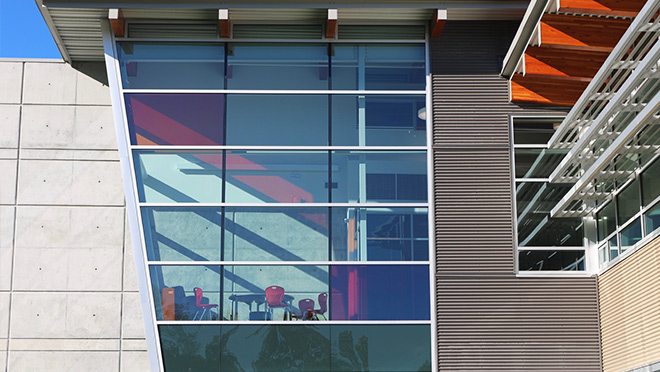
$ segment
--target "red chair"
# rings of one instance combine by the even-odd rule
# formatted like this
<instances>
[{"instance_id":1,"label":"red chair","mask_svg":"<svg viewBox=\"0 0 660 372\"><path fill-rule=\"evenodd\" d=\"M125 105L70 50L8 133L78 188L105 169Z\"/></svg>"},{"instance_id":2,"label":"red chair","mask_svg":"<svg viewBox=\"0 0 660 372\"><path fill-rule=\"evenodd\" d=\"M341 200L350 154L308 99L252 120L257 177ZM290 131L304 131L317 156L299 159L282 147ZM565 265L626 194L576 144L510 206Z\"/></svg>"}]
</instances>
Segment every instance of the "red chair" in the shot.
<instances>
[{"instance_id":1,"label":"red chair","mask_svg":"<svg viewBox=\"0 0 660 372\"><path fill-rule=\"evenodd\" d=\"M299 301L299 307L301 314L299 317L297 314L292 314L292 318L293 317L304 320L309 320L313 318L314 314L314 308L315 302L311 299L304 299Z\"/></svg>"},{"instance_id":2,"label":"red chair","mask_svg":"<svg viewBox=\"0 0 660 372\"><path fill-rule=\"evenodd\" d=\"M265 289L265 293L267 306L267 311L270 312L272 319L272 308L284 308L284 320L287 320L287 314L289 314L289 305L284 303L283 302L285 292L284 288L274 285Z\"/></svg>"},{"instance_id":3,"label":"red chair","mask_svg":"<svg viewBox=\"0 0 660 372\"><path fill-rule=\"evenodd\" d=\"M203 290L198 287L194 287L195 301L195 306L197 310L192 320L196 320L197 316L201 310L201 314L198 320L202 320L206 312L208 311L208 320L212 320L211 315L212 313L210 309L219 308L219 304L202 304L203 294Z\"/></svg>"},{"instance_id":4,"label":"red chair","mask_svg":"<svg viewBox=\"0 0 660 372\"><path fill-rule=\"evenodd\" d=\"M327 302L328 294L326 293L322 293L318 295L318 300L320 308L321 309L313 310L313 312L315 315L316 319L318 319L317 315L322 315L325 320L327 320L326 316L324 315L327 311Z\"/></svg>"}]
</instances>

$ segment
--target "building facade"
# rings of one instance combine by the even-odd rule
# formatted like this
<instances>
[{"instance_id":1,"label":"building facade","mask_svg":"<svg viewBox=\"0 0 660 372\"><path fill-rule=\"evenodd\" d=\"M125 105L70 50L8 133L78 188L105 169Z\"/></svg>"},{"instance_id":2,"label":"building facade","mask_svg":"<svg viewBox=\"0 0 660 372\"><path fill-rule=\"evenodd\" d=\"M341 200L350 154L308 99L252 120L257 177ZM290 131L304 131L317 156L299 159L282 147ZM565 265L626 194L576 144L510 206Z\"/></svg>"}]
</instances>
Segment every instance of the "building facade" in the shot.
<instances>
[{"instance_id":1,"label":"building facade","mask_svg":"<svg viewBox=\"0 0 660 372\"><path fill-rule=\"evenodd\" d=\"M17 140L6 139L15 197L2 207L16 216L4 255L10 257L6 312L6 370L48 369L47 365L63 364L67 370L95 369L88 364L98 353L108 358L103 370L147 368L166 371L652 371L657 360L655 113L657 110L655 68L660 48L655 46L657 1L634 2L625 7L601 1L598 4L484 1L475 3L413 1L404 5L365 1L359 9L353 4L239 2L218 7L207 3L46 1L38 3L66 60L82 72L55 63L82 81L96 75L106 85L103 120L112 120L116 137L107 135L108 125L87 136L97 141L117 140L117 152L94 143L76 148L90 126L79 120L90 96L81 89L77 100L58 103L73 111L73 119L60 118L56 133L63 144L30 144L30 137L48 133L52 120L38 115L31 126L25 117L34 108L26 89L17 103L9 99L8 110L19 110ZM19 235L21 217L43 202L27 200L33 183L44 187L21 163L33 147L49 146L44 167L58 176L49 163L65 156L73 157L72 167L101 148L112 158L114 193L121 173L135 267L125 267L123 276L135 274L137 293L123 287L78 287L81 283L106 283L119 280L114 270L100 281L98 265L85 265L79 251L62 251L49 242L30 245L21 240L45 234ZM64 304L66 311L47 311L51 297L68 299L76 291L133 300L129 305L98 310L110 319L107 334L92 326L78 334L65 320L83 318L68 309L92 309L87 305ZM71 257L66 281L39 274L51 284L20 285L29 271L55 266L24 255ZM66 189L74 209L86 207L75 167ZM46 336L27 326L65 324L65 331ZM74 245L101 235L65 233ZM572 61L571 53L593 55L589 62ZM74 277L94 266L93 281ZM98 188L102 180L81 188L110 196ZM599 39L592 30L616 24ZM65 358L71 350L81 355L79 362ZM94 261L117 262L102 258L90 249ZM106 75L93 74L103 61Z\"/></svg>"}]
</instances>

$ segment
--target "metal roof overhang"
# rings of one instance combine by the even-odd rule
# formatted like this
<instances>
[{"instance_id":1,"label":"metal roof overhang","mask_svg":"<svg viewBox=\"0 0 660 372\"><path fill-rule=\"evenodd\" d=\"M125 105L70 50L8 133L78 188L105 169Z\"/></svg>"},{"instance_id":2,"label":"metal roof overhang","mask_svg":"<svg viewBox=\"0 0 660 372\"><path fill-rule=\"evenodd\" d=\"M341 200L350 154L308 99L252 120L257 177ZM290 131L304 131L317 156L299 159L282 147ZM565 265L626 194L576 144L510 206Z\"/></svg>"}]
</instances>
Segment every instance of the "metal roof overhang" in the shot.
<instances>
[{"instance_id":1,"label":"metal roof overhang","mask_svg":"<svg viewBox=\"0 0 660 372\"><path fill-rule=\"evenodd\" d=\"M364 0L357 2L353 0L335 1L305 0L237 0L232 1L202 0L124 0L120 1L96 0L35 0L58 46L63 57L67 62L80 61L103 61L103 53L100 21L108 18L108 8L122 8L125 19L152 19L202 21L217 21L217 9L229 9L230 22L245 22L256 21L260 23L318 22L326 17L325 9L338 7L338 23L355 25L364 24L376 24L427 23L433 18L433 9L446 8L450 20L476 20L521 19L527 7L528 0L462 0L444 1L422 0Z\"/></svg>"},{"instance_id":2,"label":"metal roof overhang","mask_svg":"<svg viewBox=\"0 0 660 372\"><path fill-rule=\"evenodd\" d=\"M570 148L570 151L551 175L550 181L556 183L570 183L575 184L551 211L552 217L579 217L588 215L610 198L613 192L635 177L635 173L660 152L660 42L660 22L657 14L660 10L660 0L651 0L644 7L549 142L549 149Z\"/></svg>"}]
</instances>

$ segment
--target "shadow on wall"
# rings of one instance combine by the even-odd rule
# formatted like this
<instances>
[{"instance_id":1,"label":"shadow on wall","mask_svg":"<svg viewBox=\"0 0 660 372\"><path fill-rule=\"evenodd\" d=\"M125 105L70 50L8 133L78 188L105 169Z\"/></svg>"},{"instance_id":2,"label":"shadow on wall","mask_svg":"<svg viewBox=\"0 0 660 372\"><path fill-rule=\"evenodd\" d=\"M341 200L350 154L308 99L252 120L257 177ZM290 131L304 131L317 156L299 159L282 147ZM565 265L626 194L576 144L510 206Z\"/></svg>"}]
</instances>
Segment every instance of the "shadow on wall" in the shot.
<instances>
[{"instance_id":1,"label":"shadow on wall","mask_svg":"<svg viewBox=\"0 0 660 372\"><path fill-rule=\"evenodd\" d=\"M88 76L101 83L105 86L108 86L108 80L105 66L105 62L73 62L71 66L76 70Z\"/></svg>"}]
</instances>

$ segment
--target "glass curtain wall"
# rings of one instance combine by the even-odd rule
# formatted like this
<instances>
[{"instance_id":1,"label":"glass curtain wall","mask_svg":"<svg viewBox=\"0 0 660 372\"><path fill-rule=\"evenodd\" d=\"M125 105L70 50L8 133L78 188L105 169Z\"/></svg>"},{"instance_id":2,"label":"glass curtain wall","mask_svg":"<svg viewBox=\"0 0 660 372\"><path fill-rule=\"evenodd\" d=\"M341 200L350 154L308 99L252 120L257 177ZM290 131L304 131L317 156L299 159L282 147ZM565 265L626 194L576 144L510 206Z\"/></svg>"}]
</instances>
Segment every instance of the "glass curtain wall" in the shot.
<instances>
[{"instance_id":1,"label":"glass curtain wall","mask_svg":"<svg viewBox=\"0 0 660 372\"><path fill-rule=\"evenodd\" d=\"M599 247L598 252L600 265L604 266L640 243L647 236L657 236L660 225L660 186L658 181L660 177L660 161L655 159L630 181L614 193L612 199L601 207L596 214Z\"/></svg>"},{"instance_id":2,"label":"glass curtain wall","mask_svg":"<svg viewBox=\"0 0 660 372\"><path fill-rule=\"evenodd\" d=\"M581 218L550 218L550 211L573 185L567 184L550 183L549 176L569 150L550 149L546 145L563 119L533 118L514 118L513 125L514 169L517 229L518 265L519 272L543 271L586 271L583 237L583 222Z\"/></svg>"},{"instance_id":3,"label":"glass curtain wall","mask_svg":"<svg viewBox=\"0 0 660 372\"><path fill-rule=\"evenodd\" d=\"M150 286L163 367L167 372L187 370L204 371L431 371L431 308L426 109L425 43L221 43L118 41L117 46L127 130Z\"/></svg>"}]
</instances>

